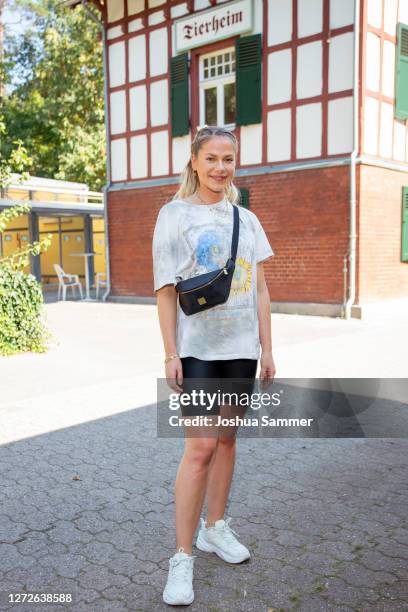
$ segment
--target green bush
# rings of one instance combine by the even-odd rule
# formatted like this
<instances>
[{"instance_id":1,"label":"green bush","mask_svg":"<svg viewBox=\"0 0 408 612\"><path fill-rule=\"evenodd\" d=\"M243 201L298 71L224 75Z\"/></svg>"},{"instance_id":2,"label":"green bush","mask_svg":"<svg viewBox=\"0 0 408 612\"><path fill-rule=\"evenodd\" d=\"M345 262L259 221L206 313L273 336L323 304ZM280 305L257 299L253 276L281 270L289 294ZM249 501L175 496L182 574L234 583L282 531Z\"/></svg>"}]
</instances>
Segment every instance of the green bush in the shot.
<instances>
[{"instance_id":1,"label":"green bush","mask_svg":"<svg viewBox=\"0 0 408 612\"><path fill-rule=\"evenodd\" d=\"M21 271L12 270L10 266L2 266L0 270L0 354L4 356L28 351L37 352L45 352L47 348L47 342L51 335L41 318L41 312L43 301L41 286L32 274L27 274Z\"/></svg>"},{"instance_id":2,"label":"green bush","mask_svg":"<svg viewBox=\"0 0 408 612\"><path fill-rule=\"evenodd\" d=\"M23 271L30 261L30 255L38 255L48 249L51 243L52 235L49 234L40 241L29 244L5 257L0 260L0 355L6 356L22 352L45 352L47 348L47 342L51 335L45 326L41 316L43 297L41 286L34 276ZM0 213L0 233L4 232L7 225L11 220L23 214L27 214L32 208L26 204L18 204Z\"/></svg>"},{"instance_id":3,"label":"green bush","mask_svg":"<svg viewBox=\"0 0 408 612\"><path fill-rule=\"evenodd\" d=\"M48 234L45 238L27 245L4 257L0 258L0 355L5 356L27 351L38 352L45 352L47 348L47 340L52 336L42 321L41 314L43 299L41 285L32 274L25 274L24 269L30 264L30 256L37 256L48 249L51 243L52 235ZM18 183L28 179L28 174L24 171L31 161L24 146L20 140L12 141L14 147L9 156L4 157L1 152L1 142L6 133L4 122L0 113L0 188L4 189L13 183ZM4 232L9 222L14 219L31 211L31 206L25 203L17 204L0 212L0 235Z\"/></svg>"}]
</instances>

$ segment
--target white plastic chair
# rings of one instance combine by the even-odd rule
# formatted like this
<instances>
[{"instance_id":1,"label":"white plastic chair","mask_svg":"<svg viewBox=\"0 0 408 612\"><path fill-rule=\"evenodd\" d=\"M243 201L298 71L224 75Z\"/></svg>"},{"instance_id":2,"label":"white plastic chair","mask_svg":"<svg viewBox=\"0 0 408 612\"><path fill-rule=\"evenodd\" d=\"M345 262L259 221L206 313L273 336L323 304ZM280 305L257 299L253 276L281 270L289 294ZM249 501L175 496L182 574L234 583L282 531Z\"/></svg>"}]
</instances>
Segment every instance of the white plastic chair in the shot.
<instances>
[{"instance_id":1,"label":"white plastic chair","mask_svg":"<svg viewBox=\"0 0 408 612\"><path fill-rule=\"evenodd\" d=\"M106 272L97 272L95 276L96 280L96 299L98 299L99 295L99 289L102 287L106 287L107 283Z\"/></svg>"},{"instance_id":2,"label":"white plastic chair","mask_svg":"<svg viewBox=\"0 0 408 612\"><path fill-rule=\"evenodd\" d=\"M60 300L61 292L63 301L67 300L66 299L66 294L67 288L72 287L73 297L76 295L75 290L77 286L82 300L83 298L82 286L79 280L79 276L75 274L69 274L65 273L63 269L58 264L54 264L54 268L56 272L59 281L58 294L58 300Z\"/></svg>"}]
</instances>

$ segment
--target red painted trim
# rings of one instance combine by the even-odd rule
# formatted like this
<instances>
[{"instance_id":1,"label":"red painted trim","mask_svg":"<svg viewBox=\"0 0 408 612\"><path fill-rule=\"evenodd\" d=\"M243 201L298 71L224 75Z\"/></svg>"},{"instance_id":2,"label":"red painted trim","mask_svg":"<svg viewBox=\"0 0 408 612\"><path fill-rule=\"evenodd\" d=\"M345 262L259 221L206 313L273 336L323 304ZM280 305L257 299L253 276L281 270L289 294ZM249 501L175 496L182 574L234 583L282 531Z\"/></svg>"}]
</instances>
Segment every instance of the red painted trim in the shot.
<instances>
[{"instance_id":1,"label":"red painted trim","mask_svg":"<svg viewBox=\"0 0 408 612\"><path fill-rule=\"evenodd\" d=\"M383 0L382 9L382 30L381 53L381 61L380 84L381 82L380 92L382 93L383 87L382 89L383 82L382 84L383 64L383 55L385 40L386 41L384 27L385 29L384 16L385 8L384 4L384 0ZM391 154L391 158L394 159L394 148L395 126L395 121L394 110L393 108L392 129L392 141ZM398 18L398 7L397 5L397 20ZM396 52L396 48L394 48L394 52ZM393 101L393 107L394 105L394 99ZM404 156L405 158L405 153Z\"/></svg>"},{"instance_id":2,"label":"red painted trim","mask_svg":"<svg viewBox=\"0 0 408 612\"><path fill-rule=\"evenodd\" d=\"M143 28L148 28L148 12L147 14L148 6L148 0L144 0L144 12L141 18L142 20ZM135 14L138 15L139 15L139 13Z\"/></svg>"},{"instance_id":3,"label":"red painted trim","mask_svg":"<svg viewBox=\"0 0 408 612\"><path fill-rule=\"evenodd\" d=\"M291 150L290 161L295 161L297 157L296 152L296 130L297 118L296 107L297 93L296 89L297 73L297 46L296 42L298 38L298 7L297 0L293 0L292 7L292 41L290 41L290 46L292 50L292 86L290 106L291 108Z\"/></svg>"},{"instance_id":4,"label":"red painted trim","mask_svg":"<svg viewBox=\"0 0 408 612\"><path fill-rule=\"evenodd\" d=\"M327 95L327 101L336 100L334 99L349 97L353 95L353 90L352 89L348 90L345 90L328 94ZM296 106L298 107L309 104L313 103L322 102L323 99L321 95L312 97L300 99L296 100ZM287 108L291 108L291 101L287 102L278 103L266 106L267 111L275 110L279 110Z\"/></svg>"},{"instance_id":5,"label":"red painted trim","mask_svg":"<svg viewBox=\"0 0 408 612\"><path fill-rule=\"evenodd\" d=\"M167 28L167 21L165 20L160 23L145 27L135 31L133 31L128 34L124 33L117 37L107 40L109 46L118 42L125 41L129 37L137 36L138 34L142 34L146 33L146 30L151 31L162 28L165 29ZM126 22L120 22L124 29L128 27Z\"/></svg>"},{"instance_id":6,"label":"red painted trim","mask_svg":"<svg viewBox=\"0 0 408 612\"><path fill-rule=\"evenodd\" d=\"M146 84L146 125L147 155L147 177L151 177L151 149L152 151L151 142L151 134L152 128L151 123L150 100L150 88L151 84L150 73L150 29L146 33L146 77L147 75Z\"/></svg>"},{"instance_id":7,"label":"red painted trim","mask_svg":"<svg viewBox=\"0 0 408 612\"><path fill-rule=\"evenodd\" d=\"M107 9L106 2L103 6L102 4L100 9L101 11L102 19L106 24L107 14Z\"/></svg>"},{"instance_id":8,"label":"red painted trim","mask_svg":"<svg viewBox=\"0 0 408 612\"><path fill-rule=\"evenodd\" d=\"M109 24L105 18L105 23L108 28L113 27L121 24L124 22L128 23L130 21L140 18L145 21L145 27L148 27L148 18L150 14L166 10L165 9L165 5L163 5L149 9L148 6L148 0L145 0L144 5L144 9L136 13L130 14L128 10L127 2L128 1L124 0L125 8L125 17L115 21L109 22ZM176 6L178 4L183 4L183 0L179 2L172 3L172 6ZM106 15L107 18L107 12Z\"/></svg>"},{"instance_id":9,"label":"red painted trim","mask_svg":"<svg viewBox=\"0 0 408 612\"><path fill-rule=\"evenodd\" d=\"M168 124L162 124L158 126L152 126L148 129L149 134L155 132L159 132L163 131L169 127ZM148 132L146 128L142 128L142 129L135 130L127 132L126 131L126 136L133 137L133 136L144 135ZM111 135L111 140L115 140L124 138L124 134L118 134L114 135Z\"/></svg>"},{"instance_id":10,"label":"red painted trim","mask_svg":"<svg viewBox=\"0 0 408 612\"><path fill-rule=\"evenodd\" d=\"M152 8L148 8L148 1L145 0L145 8L141 11L120 19L107 23L107 10L105 9L104 17L105 25L110 28L120 24L126 19L126 22L132 21L138 18L142 18L144 21L144 27L155 27L148 25L148 17L153 13L164 11L166 17L166 12L169 13L171 9L178 5L187 4L188 13L194 12L198 14L207 9L207 7L199 11L194 11L194 0L171 0L170 4L165 4ZM215 5L216 0L210 0L210 4L214 1Z\"/></svg>"},{"instance_id":11,"label":"red painted trim","mask_svg":"<svg viewBox=\"0 0 408 612\"><path fill-rule=\"evenodd\" d=\"M322 125L321 148L321 153L323 157L327 157L328 153L328 118L329 71L329 40L331 36L330 27L330 6L328 2L323 2L323 21L322 44L322 102L321 106L322 112Z\"/></svg>"},{"instance_id":12,"label":"red painted trim","mask_svg":"<svg viewBox=\"0 0 408 612\"><path fill-rule=\"evenodd\" d=\"M371 91L373 90L366 89L366 93L371 97L373 97L379 100L379 101L383 101L392 104L394 104L395 100L395 98L391 98L383 94L379 94L378 92Z\"/></svg>"},{"instance_id":13,"label":"red painted trim","mask_svg":"<svg viewBox=\"0 0 408 612\"><path fill-rule=\"evenodd\" d=\"M322 32L312 35L304 37L297 37L297 18L296 21L296 34L294 31L292 40L266 47L267 52L278 51L286 49L290 49L297 45L324 40L324 32ZM330 37L333 38L336 36L346 33L354 31L354 26L352 25L345 26L331 30L329 28L329 21L328 23L327 29L330 33ZM325 3L323 5L323 11L329 10L329 6ZM292 17L292 21L294 21L295 4L293 4ZM297 10L297 2L296 4L296 12ZM292 1L295 3L295 0Z\"/></svg>"},{"instance_id":14,"label":"red painted trim","mask_svg":"<svg viewBox=\"0 0 408 612\"><path fill-rule=\"evenodd\" d=\"M397 40L397 37L389 34L390 33L385 32L384 29L376 28L377 27L370 25L372 24L367 23L366 26L366 31L371 32L380 36L385 40L387 40L396 44ZM384 4L383 6L382 27L383 28L384 28Z\"/></svg>"},{"instance_id":15,"label":"red painted trim","mask_svg":"<svg viewBox=\"0 0 408 612\"><path fill-rule=\"evenodd\" d=\"M199 55L203 55L205 54L214 52L225 48L229 46L234 46L238 36L235 36L219 41L191 49L191 54Z\"/></svg>"},{"instance_id":16,"label":"red painted trim","mask_svg":"<svg viewBox=\"0 0 408 612\"><path fill-rule=\"evenodd\" d=\"M108 45L105 43L103 51L105 53L106 81L104 84L104 88L106 88L106 93L107 107L108 119L107 123L109 127L109 132L106 136L107 140L107 146L109 150L110 169L109 170L111 183L112 181L112 170L111 147L111 142L112 138L111 129L111 113L110 94L109 90L110 76L109 49ZM105 12L106 14L106 7ZM105 36L106 39L106 33Z\"/></svg>"},{"instance_id":17,"label":"red painted trim","mask_svg":"<svg viewBox=\"0 0 408 612\"><path fill-rule=\"evenodd\" d=\"M262 98L263 102L262 107L262 164L267 164L267 150L268 136L267 132L268 114L267 105L268 107L268 59L269 55L267 51L268 47L268 28L269 2L263 2L263 10L262 21L263 23L262 42Z\"/></svg>"},{"instance_id":18,"label":"red painted trim","mask_svg":"<svg viewBox=\"0 0 408 612\"><path fill-rule=\"evenodd\" d=\"M126 133L127 167L127 180L129 181L131 178L131 154L129 133L130 131L130 103L129 88L125 88L126 117ZM125 46L125 83L129 83L129 59L128 30L128 26L127 21L123 26L126 35ZM124 10L125 20L127 17L128 3L124 0Z\"/></svg>"},{"instance_id":19,"label":"red painted trim","mask_svg":"<svg viewBox=\"0 0 408 612\"><path fill-rule=\"evenodd\" d=\"M363 150L365 123L365 95L366 97L365 80L366 54L366 47L365 43L366 39L367 23L367 6L366 2L361 2L360 7L360 31L359 52L360 56L359 69L359 107L358 111L359 113L359 132L358 153L360 154Z\"/></svg>"},{"instance_id":20,"label":"red painted trim","mask_svg":"<svg viewBox=\"0 0 408 612\"><path fill-rule=\"evenodd\" d=\"M163 80L168 78L167 72L163 72L162 74L149 77L126 83L125 84L109 88L110 93L128 88L132 88L136 86L145 84L147 80L150 83L157 81ZM147 39L146 42L147 45Z\"/></svg>"},{"instance_id":21,"label":"red painted trim","mask_svg":"<svg viewBox=\"0 0 408 612\"><path fill-rule=\"evenodd\" d=\"M383 30L384 7L384 3L382 0L381 17L381 29L379 33L380 43L380 58L379 81L379 92L382 97L382 79L383 57L383 34L382 30ZM381 127L382 103L381 99L379 106L379 118L378 116L379 127L377 135L377 153L380 157Z\"/></svg>"},{"instance_id":22,"label":"red painted trim","mask_svg":"<svg viewBox=\"0 0 408 612\"><path fill-rule=\"evenodd\" d=\"M168 43L167 48L168 64L167 75L168 73L167 84L167 88L168 96L167 100L168 118L167 130L168 134L168 174L171 175L173 174L173 166L172 143L171 118L171 94L170 87L171 89L170 76L170 59L172 56L172 28L171 23L168 23L167 30L167 39ZM170 11L168 11L168 17L170 17Z\"/></svg>"},{"instance_id":23,"label":"red painted trim","mask_svg":"<svg viewBox=\"0 0 408 612\"><path fill-rule=\"evenodd\" d=\"M365 135L365 105L366 91L365 80L366 74L367 52L366 42L367 40L367 2L361 2L360 7L360 68L359 103L360 124L359 137L359 152L363 152L363 146Z\"/></svg>"}]
</instances>

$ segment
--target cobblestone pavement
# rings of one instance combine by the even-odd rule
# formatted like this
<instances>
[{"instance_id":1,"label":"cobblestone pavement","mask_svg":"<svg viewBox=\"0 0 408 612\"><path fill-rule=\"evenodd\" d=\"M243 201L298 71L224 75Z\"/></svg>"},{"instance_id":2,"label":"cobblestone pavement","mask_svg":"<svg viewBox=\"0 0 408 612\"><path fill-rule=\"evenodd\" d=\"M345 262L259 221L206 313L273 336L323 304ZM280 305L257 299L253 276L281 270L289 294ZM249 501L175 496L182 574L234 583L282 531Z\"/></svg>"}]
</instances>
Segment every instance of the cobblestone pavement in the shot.
<instances>
[{"instance_id":1,"label":"cobblestone pavement","mask_svg":"<svg viewBox=\"0 0 408 612\"><path fill-rule=\"evenodd\" d=\"M252 559L241 566L230 566L215 556L195 551L195 601L191 611L209 611L394 612L408 610L408 504L407 441L398 439L336 439L276 439L240 439L234 481L227 514L233 518L232 526L252 551ZM0 515L0 576L3 595L1 610L40 611L52 608L41 604L7 605L4 592L72 592L73 603L51 609L100 612L168 610L161 598L174 539L173 481L182 450L182 440L155 438L155 406L145 407L12 443L0 447L2 480Z\"/></svg>"}]
</instances>

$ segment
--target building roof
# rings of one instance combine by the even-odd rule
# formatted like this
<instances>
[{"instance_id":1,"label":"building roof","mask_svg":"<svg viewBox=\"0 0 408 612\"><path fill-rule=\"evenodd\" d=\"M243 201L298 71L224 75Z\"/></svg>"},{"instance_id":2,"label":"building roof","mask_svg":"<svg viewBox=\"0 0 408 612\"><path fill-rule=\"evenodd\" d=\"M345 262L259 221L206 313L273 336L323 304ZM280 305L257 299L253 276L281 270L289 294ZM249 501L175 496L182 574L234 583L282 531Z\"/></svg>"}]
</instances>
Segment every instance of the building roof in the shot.
<instances>
[{"instance_id":1,"label":"building roof","mask_svg":"<svg viewBox=\"0 0 408 612\"><path fill-rule=\"evenodd\" d=\"M101 216L104 210L103 193L90 191L85 183L74 182L38 177L30 177L27 181L19 182L19 175L16 174L12 177L16 180L4 189L4 197L0 199L0 209L14 206L18 203L26 203L30 205L33 211L43 214L63 214L70 215L91 213ZM9 197L25 191L26 195L20 199ZM36 199L36 192L40 195ZM51 199L47 199L47 195L51 196Z\"/></svg>"}]
</instances>

